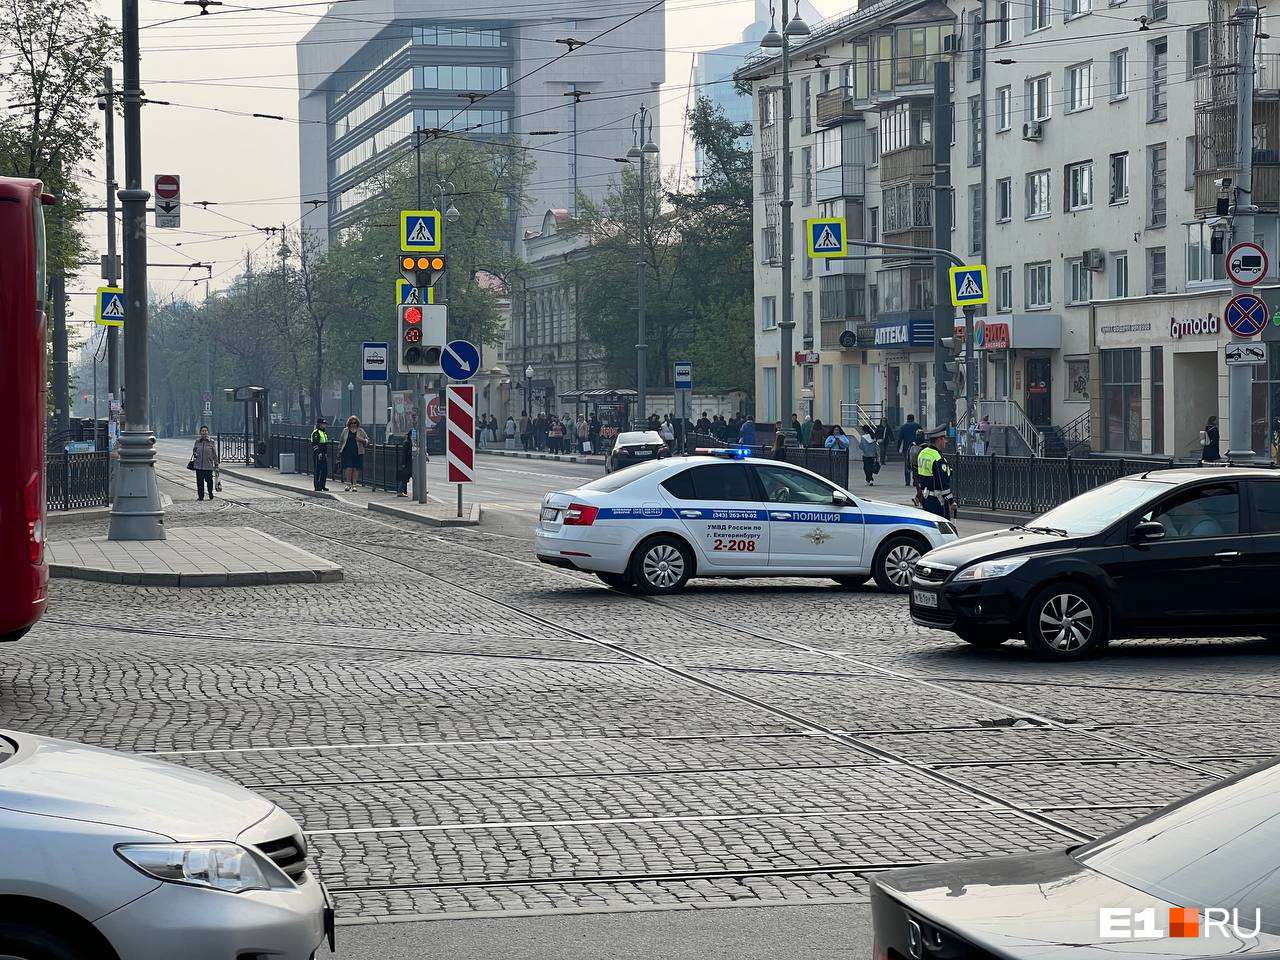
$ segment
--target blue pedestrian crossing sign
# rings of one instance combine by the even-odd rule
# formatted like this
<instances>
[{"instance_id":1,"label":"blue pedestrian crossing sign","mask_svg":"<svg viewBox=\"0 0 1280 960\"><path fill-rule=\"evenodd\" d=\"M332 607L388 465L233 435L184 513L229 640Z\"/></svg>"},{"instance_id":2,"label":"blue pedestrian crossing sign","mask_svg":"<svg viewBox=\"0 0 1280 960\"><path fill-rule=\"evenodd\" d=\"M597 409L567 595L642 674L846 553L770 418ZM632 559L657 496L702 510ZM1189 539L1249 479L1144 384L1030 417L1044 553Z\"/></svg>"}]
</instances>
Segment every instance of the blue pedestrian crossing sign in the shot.
<instances>
[{"instance_id":1,"label":"blue pedestrian crossing sign","mask_svg":"<svg viewBox=\"0 0 1280 960\"><path fill-rule=\"evenodd\" d=\"M954 266L950 268L951 296L953 305L959 307L985 304L989 302L986 265L981 264L965 266Z\"/></svg>"},{"instance_id":2,"label":"blue pedestrian crossing sign","mask_svg":"<svg viewBox=\"0 0 1280 960\"><path fill-rule=\"evenodd\" d=\"M847 257L847 231L845 218L817 218L806 220L806 233L808 244L808 255L813 258Z\"/></svg>"},{"instance_id":3,"label":"blue pedestrian crossing sign","mask_svg":"<svg viewBox=\"0 0 1280 960\"><path fill-rule=\"evenodd\" d=\"M413 304L434 304L434 288L425 288L426 300L423 299L423 289L413 287L407 279L396 279L396 305Z\"/></svg>"},{"instance_id":4,"label":"blue pedestrian crossing sign","mask_svg":"<svg viewBox=\"0 0 1280 960\"><path fill-rule=\"evenodd\" d=\"M441 369L451 380L464 381L471 379L478 371L480 363L480 355L478 349L466 340L453 340L446 344L440 358Z\"/></svg>"},{"instance_id":5,"label":"blue pedestrian crossing sign","mask_svg":"<svg viewBox=\"0 0 1280 960\"><path fill-rule=\"evenodd\" d=\"M425 211L401 211L401 251L434 253L442 251L441 216L440 211L429 210Z\"/></svg>"},{"instance_id":6,"label":"blue pedestrian crossing sign","mask_svg":"<svg viewBox=\"0 0 1280 960\"><path fill-rule=\"evenodd\" d=\"M116 287L103 287L97 289L95 320L98 325L122 327L125 319L124 288Z\"/></svg>"}]
</instances>

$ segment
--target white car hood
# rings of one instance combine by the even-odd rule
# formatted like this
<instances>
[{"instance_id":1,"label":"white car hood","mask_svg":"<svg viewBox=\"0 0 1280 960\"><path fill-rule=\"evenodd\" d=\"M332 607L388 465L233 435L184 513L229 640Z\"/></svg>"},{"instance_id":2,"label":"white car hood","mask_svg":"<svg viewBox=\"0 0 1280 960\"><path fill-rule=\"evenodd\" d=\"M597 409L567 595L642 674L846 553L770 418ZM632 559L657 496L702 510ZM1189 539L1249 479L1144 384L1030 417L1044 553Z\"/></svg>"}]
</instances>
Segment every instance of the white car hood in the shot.
<instances>
[{"instance_id":1,"label":"white car hood","mask_svg":"<svg viewBox=\"0 0 1280 960\"><path fill-rule=\"evenodd\" d=\"M39 815L114 825L161 835L176 840L235 840L243 831L269 815L275 804L228 781L168 763L60 740L1 730L0 735L19 745L17 753L0 761L0 808Z\"/></svg>"}]
</instances>

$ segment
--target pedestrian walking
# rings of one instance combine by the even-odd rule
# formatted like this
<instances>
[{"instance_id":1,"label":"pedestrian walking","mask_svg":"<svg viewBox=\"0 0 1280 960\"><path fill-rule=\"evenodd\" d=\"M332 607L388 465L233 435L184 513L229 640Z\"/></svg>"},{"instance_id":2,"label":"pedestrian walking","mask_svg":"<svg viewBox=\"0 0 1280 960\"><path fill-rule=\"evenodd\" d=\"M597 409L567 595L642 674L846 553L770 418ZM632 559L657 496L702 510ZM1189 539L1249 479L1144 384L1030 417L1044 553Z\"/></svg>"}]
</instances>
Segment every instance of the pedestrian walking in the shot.
<instances>
[{"instance_id":1,"label":"pedestrian walking","mask_svg":"<svg viewBox=\"0 0 1280 960\"><path fill-rule=\"evenodd\" d=\"M563 447L564 430L562 421L554 417L550 420L549 435L550 452L557 454L564 452Z\"/></svg>"},{"instance_id":2,"label":"pedestrian walking","mask_svg":"<svg viewBox=\"0 0 1280 960\"><path fill-rule=\"evenodd\" d=\"M216 443L210 438L208 427L202 425L199 429L199 435L193 446L191 462L196 475L197 499L203 501L206 489L210 500L214 499L213 477L219 462Z\"/></svg>"},{"instance_id":3,"label":"pedestrian walking","mask_svg":"<svg viewBox=\"0 0 1280 960\"><path fill-rule=\"evenodd\" d=\"M908 455L909 449L916 439L920 426L916 421L914 414L908 414L905 422L900 429L896 448L903 456L904 485L911 486L913 482L912 474L913 470L913 465Z\"/></svg>"},{"instance_id":4,"label":"pedestrian walking","mask_svg":"<svg viewBox=\"0 0 1280 960\"><path fill-rule=\"evenodd\" d=\"M873 432L873 437L880 449L878 459L881 461L887 459L887 444L890 431L888 423L886 418L882 417Z\"/></svg>"},{"instance_id":5,"label":"pedestrian walking","mask_svg":"<svg viewBox=\"0 0 1280 960\"><path fill-rule=\"evenodd\" d=\"M413 476L413 463L414 457L412 432L406 431L402 442L397 447L397 497L408 497L408 484Z\"/></svg>"},{"instance_id":6,"label":"pedestrian walking","mask_svg":"<svg viewBox=\"0 0 1280 960\"><path fill-rule=\"evenodd\" d=\"M751 447L755 445L756 441L756 430L754 422L750 416L745 416L740 424L737 434L738 442L743 446Z\"/></svg>"},{"instance_id":7,"label":"pedestrian walking","mask_svg":"<svg viewBox=\"0 0 1280 960\"><path fill-rule=\"evenodd\" d=\"M831 428L831 434L826 438L825 443L826 448L830 450L843 451L848 451L850 446L850 439L838 423Z\"/></svg>"},{"instance_id":8,"label":"pedestrian walking","mask_svg":"<svg viewBox=\"0 0 1280 960\"><path fill-rule=\"evenodd\" d=\"M505 448L514 450L517 433L517 427L516 422L513 416L509 414L504 428Z\"/></svg>"},{"instance_id":9,"label":"pedestrian walking","mask_svg":"<svg viewBox=\"0 0 1280 960\"><path fill-rule=\"evenodd\" d=\"M669 452L674 446L675 436L672 423L669 418L663 420L660 425L658 431L661 438L667 444Z\"/></svg>"},{"instance_id":10,"label":"pedestrian walking","mask_svg":"<svg viewBox=\"0 0 1280 960\"><path fill-rule=\"evenodd\" d=\"M774 434L772 446L770 454L774 459L783 461L787 460L785 450L787 441L785 433L783 429L783 422L779 419L775 424Z\"/></svg>"},{"instance_id":11,"label":"pedestrian walking","mask_svg":"<svg viewBox=\"0 0 1280 960\"><path fill-rule=\"evenodd\" d=\"M926 445L925 432L917 426L916 435L906 454L906 458L910 471L911 480L916 494L913 499L914 506L923 506L923 490L918 471L919 455Z\"/></svg>"},{"instance_id":12,"label":"pedestrian walking","mask_svg":"<svg viewBox=\"0 0 1280 960\"><path fill-rule=\"evenodd\" d=\"M859 450L862 457L864 474L867 485L874 485L874 476L878 470L880 446L869 428L865 427L859 441Z\"/></svg>"},{"instance_id":13,"label":"pedestrian walking","mask_svg":"<svg viewBox=\"0 0 1280 960\"><path fill-rule=\"evenodd\" d=\"M823 424L821 420L815 418L812 422L809 440L809 445L817 447L821 447L825 444L826 436L826 432Z\"/></svg>"},{"instance_id":14,"label":"pedestrian walking","mask_svg":"<svg viewBox=\"0 0 1280 960\"><path fill-rule=\"evenodd\" d=\"M954 498L951 490L949 466L943 456L947 441L947 428L942 426L928 435L928 445L920 452L917 467L923 490L923 509L947 519L952 517L954 510Z\"/></svg>"},{"instance_id":15,"label":"pedestrian walking","mask_svg":"<svg viewBox=\"0 0 1280 960\"><path fill-rule=\"evenodd\" d=\"M526 410L522 410L518 423L518 431L523 449L527 452L531 450L532 442L532 424Z\"/></svg>"},{"instance_id":16,"label":"pedestrian walking","mask_svg":"<svg viewBox=\"0 0 1280 960\"><path fill-rule=\"evenodd\" d=\"M1208 416L1204 429L1200 430L1199 441L1202 447L1201 462L1215 462L1221 460L1220 445L1220 437L1218 425L1218 416Z\"/></svg>"},{"instance_id":17,"label":"pedestrian walking","mask_svg":"<svg viewBox=\"0 0 1280 960\"><path fill-rule=\"evenodd\" d=\"M579 415L575 430L579 453L588 454L592 453L591 434L591 429L590 424L585 415Z\"/></svg>"},{"instance_id":18,"label":"pedestrian walking","mask_svg":"<svg viewBox=\"0 0 1280 960\"><path fill-rule=\"evenodd\" d=\"M348 492L353 491L363 467L363 458L365 449L369 442L367 434L362 429L358 418L353 415L348 418L347 424L339 439L339 461L346 483L344 490Z\"/></svg>"},{"instance_id":19,"label":"pedestrian walking","mask_svg":"<svg viewBox=\"0 0 1280 960\"><path fill-rule=\"evenodd\" d=\"M800 424L798 429L799 439L799 445L803 447L809 446L811 436L813 428L813 422L809 415L806 415L804 421Z\"/></svg>"},{"instance_id":20,"label":"pedestrian walking","mask_svg":"<svg viewBox=\"0 0 1280 960\"><path fill-rule=\"evenodd\" d=\"M327 421L324 417L317 418L316 426L311 435L310 441L313 458L313 485L315 491L327 491L327 482L329 470L328 457L328 448L329 438L325 429Z\"/></svg>"}]
</instances>

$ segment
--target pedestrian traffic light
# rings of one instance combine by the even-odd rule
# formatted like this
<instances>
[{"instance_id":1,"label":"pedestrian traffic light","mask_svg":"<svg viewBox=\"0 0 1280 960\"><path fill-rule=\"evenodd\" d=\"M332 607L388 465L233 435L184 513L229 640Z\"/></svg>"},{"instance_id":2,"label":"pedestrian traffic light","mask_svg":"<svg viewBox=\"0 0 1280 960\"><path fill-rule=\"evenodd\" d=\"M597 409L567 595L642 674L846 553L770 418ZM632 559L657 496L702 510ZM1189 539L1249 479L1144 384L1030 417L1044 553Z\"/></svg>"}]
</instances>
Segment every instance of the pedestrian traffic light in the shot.
<instances>
[{"instance_id":1,"label":"pedestrian traffic light","mask_svg":"<svg viewBox=\"0 0 1280 960\"><path fill-rule=\"evenodd\" d=\"M958 397L963 395L965 391L965 363L963 355L963 343L958 337L945 337L940 340L946 356L944 367L947 373L946 381L948 388L952 394Z\"/></svg>"},{"instance_id":2,"label":"pedestrian traffic light","mask_svg":"<svg viewBox=\"0 0 1280 960\"><path fill-rule=\"evenodd\" d=\"M398 306L399 323L398 344L398 370L402 373L442 374L440 360L446 342L447 310L444 306L432 305L404 304Z\"/></svg>"},{"instance_id":3,"label":"pedestrian traffic light","mask_svg":"<svg viewBox=\"0 0 1280 960\"><path fill-rule=\"evenodd\" d=\"M402 254L398 262L401 276L415 288L425 289L434 285L443 274L446 268L446 260L442 255L410 254Z\"/></svg>"}]
</instances>

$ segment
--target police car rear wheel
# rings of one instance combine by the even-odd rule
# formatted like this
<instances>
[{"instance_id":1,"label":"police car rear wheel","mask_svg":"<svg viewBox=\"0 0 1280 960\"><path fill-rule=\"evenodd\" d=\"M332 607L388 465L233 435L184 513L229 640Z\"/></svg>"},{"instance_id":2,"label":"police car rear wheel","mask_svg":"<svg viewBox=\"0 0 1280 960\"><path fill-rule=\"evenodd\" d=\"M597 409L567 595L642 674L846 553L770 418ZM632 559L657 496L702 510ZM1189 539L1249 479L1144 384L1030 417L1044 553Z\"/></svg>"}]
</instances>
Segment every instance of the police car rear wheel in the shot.
<instances>
[{"instance_id":1,"label":"police car rear wheel","mask_svg":"<svg viewBox=\"0 0 1280 960\"><path fill-rule=\"evenodd\" d=\"M676 592L684 587L692 573L692 556L687 547L674 537L663 536L646 541L634 552L631 567L631 578L637 589L646 594L667 594Z\"/></svg>"},{"instance_id":2,"label":"police car rear wheel","mask_svg":"<svg viewBox=\"0 0 1280 960\"><path fill-rule=\"evenodd\" d=\"M910 589L911 575L911 567L920 557L923 551L920 542L911 537L902 535L890 536L880 547L873 563L873 572L877 585L882 591L892 593L905 593Z\"/></svg>"},{"instance_id":3,"label":"police car rear wheel","mask_svg":"<svg viewBox=\"0 0 1280 960\"><path fill-rule=\"evenodd\" d=\"M831 578L841 586L847 589L854 589L863 586L871 579L871 575L846 576L839 576Z\"/></svg>"}]
</instances>

